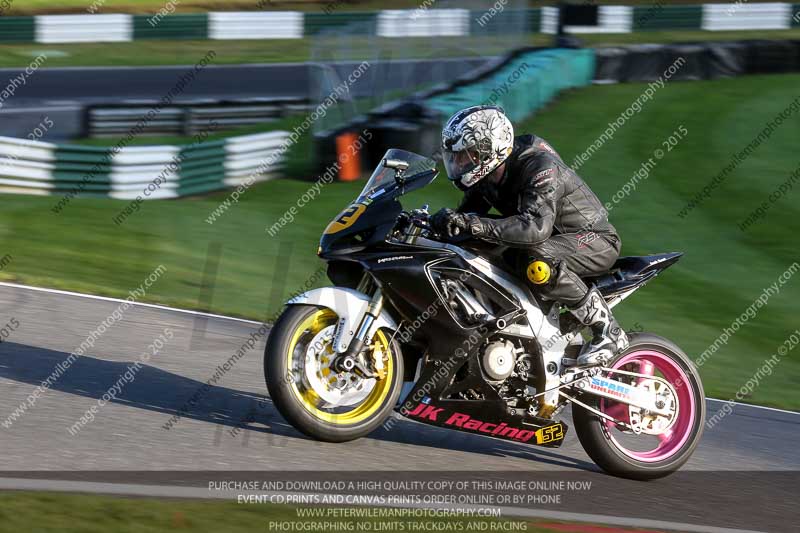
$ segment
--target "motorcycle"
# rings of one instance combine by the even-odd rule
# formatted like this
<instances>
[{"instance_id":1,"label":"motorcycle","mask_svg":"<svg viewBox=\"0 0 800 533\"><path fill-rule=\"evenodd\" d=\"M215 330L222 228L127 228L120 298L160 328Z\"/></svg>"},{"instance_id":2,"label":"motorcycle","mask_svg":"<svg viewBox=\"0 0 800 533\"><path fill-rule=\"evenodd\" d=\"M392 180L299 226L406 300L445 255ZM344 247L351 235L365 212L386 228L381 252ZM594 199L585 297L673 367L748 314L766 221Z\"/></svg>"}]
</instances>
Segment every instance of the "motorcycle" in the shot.
<instances>
[{"instance_id":1,"label":"motorcycle","mask_svg":"<svg viewBox=\"0 0 800 533\"><path fill-rule=\"evenodd\" d=\"M500 250L470 238L442 239L431 227L427 207L404 212L398 198L431 183L438 173L434 160L393 148L387 152L356 200L327 225L317 254L328 263L328 276L335 286L312 290L291 299L272 329L266 345L264 363L266 383L275 407L294 428L317 440L342 443L365 436L383 424L394 410L413 421L527 445L558 447L563 443L569 426L556 416L570 403L577 438L591 459L609 474L640 480L663 477L679 469L689 458L701 438L705 417L704 390L698 373L688 357L671 341L647 332L630 333L630 347L603 366L578 367L575 360L584 342L580 325L556 303L539 298L512 270ZM596 285L612 308L681 258L681 252L619 259L608 272L585 280Z\"/></svg>"}]
</instances>

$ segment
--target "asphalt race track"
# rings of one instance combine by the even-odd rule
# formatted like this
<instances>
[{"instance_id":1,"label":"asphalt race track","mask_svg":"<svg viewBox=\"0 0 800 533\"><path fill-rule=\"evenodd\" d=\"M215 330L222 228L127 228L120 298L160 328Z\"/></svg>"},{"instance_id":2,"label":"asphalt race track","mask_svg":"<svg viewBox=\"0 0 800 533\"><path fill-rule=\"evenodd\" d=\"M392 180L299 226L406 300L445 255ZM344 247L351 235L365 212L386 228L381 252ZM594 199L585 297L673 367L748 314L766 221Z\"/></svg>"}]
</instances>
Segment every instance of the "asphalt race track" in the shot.
<instances>
[{"instance_id":1,"label":"asphalt race track","mask_svg":"<svg viewBox=\"0 0 800 533\"><path fill-rule=\"evenodd\" d=\"M681 472L665 479L646 483L615 479L598 471L571 432L560 450L514 444L430 427L398 418L391 430L379 430L368 438L343 445L318 443L303 437L283 421L266 395L262 369L263 337L219 380L197 396L205 383L260 327L257 323L148 306L133 306L26 411L10 424L8 416L120 305L117 301L0 284L0 326L15 318L19 325L0 345L0 487L219 497L208 493L208 480L304 476L303 472L321 479L344 476L392 475L392 479L418 479L422 475L476 479L590 480L592 490L566 494L561 502L551 505L517 505L516 514L581 520L596 514L615 518L616 523L692 531L787 531L799 522L800 414L740 405L707 432L692 459ZM95 419L73 432L69 430L144 354L167 327L173 337L119 389L116 398L97 410ZM715 414L723 404L709 399L708 416ZM169 430L164 428L175 413L184 413ZM186 410L187 402L195 394L199 399Z\"/></svg>"},{"instance_id":2,"label":"asphalt race track","mask_svg":"<svg viewBox=\"0 0 800 533\"><path fill-rule=\"evenodd\" d=\"M158 102L192 66L128 67L60 67L44 69L31 78L24 90L9 103L10 107L19 107L31 103L39 105L48 102L116 103L125 102ZM310 90L319 82L320 70L310 63L270 63L238 65L210 65L182 90L175 102L188 102L258 98L325 98ZM352 88L352 98L385 93L403 87L438 83L454 79L487 62L487 58L461 57L462 58L373 60L370 67ZM325 74L327 83L335 85L345 79L359 66L360 62L343 61L326 65ZM20 75L23 69L0 69L0 79L12 79Z\"/></svg>"}]
</instances>

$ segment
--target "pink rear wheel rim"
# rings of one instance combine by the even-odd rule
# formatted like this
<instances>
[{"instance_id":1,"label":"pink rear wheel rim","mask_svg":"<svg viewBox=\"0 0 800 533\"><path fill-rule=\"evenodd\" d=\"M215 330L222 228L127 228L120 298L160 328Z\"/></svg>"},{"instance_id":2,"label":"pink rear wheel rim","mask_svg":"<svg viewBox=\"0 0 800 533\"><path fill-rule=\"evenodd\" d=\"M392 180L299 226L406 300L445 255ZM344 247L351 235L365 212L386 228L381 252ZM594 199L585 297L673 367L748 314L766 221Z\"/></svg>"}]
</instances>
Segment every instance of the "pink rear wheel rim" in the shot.
<instances>
[{"instance_id":1,"label":"pink rear wheel rim","mask_svg":"<svg viewBox=\"0 0 800 533\"><path fill-rule=\"evenodd\" d=\"M642 451L634 450L619 441L612 432L615 425L610 422L604 423L604 433L609 440L619 451L637 461L652 463L667 460L681 450L692 434L697 414L695 394L690 384L691 382L685 370L674 360L662 353L650 350L637 350L620 358L611 368L619 369L634 362L634 371L650 375L656 371L673 386L677 394L678 414L676 420L667 431L657 436L658 442L652 449ZM628 421L627 406L618 402L601 400L600 411L623 421Z\"/></svg>"}]
</instances>

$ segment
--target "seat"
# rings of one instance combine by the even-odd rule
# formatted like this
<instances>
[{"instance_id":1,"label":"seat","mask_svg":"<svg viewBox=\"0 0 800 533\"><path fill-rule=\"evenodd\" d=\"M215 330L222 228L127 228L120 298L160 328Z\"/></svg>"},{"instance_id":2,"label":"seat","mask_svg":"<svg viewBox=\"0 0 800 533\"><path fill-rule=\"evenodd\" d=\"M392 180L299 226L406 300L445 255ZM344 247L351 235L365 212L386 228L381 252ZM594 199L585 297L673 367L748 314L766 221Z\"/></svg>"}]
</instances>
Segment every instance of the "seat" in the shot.
<instances>
[{"instance_id":1,"label":"seat","mask_svg":"<svg viewBox=\"0 0 800 533\"><path fill-rule=\"evenodd\" d=\"M683 252L672 252L645 256L634 256L620 257L614 264L608 272L590 277L583 278L587 285L596 285L599 291L607 300L639 287L679 260Z\"/></svg>"}]
</instances>

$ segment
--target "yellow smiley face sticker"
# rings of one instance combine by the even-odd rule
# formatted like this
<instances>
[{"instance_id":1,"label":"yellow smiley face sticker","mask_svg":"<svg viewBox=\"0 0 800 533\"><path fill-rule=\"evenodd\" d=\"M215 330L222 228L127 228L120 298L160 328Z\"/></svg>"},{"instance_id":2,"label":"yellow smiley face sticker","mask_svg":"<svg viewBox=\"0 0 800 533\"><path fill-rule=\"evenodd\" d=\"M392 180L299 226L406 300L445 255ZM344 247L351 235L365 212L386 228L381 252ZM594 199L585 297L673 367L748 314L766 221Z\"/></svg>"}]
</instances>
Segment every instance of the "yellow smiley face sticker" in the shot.
<instances>
[{"instance_id":1,"label":"yellow smiley face sticker","mask_svg":"<svg viewBox=\"0 0 800 533\"><path fill-rule=\"evenodd\" d=\"M527 278L534 284L539 285L547 283L550 279L551 275L551 270L548 264L542 261L535 261L530 263L527 269Z\"/></svg>"},{"instance_id":2,"label":"yellow smiley face sticker","mask_svg":"<svg viewBox=\"0 0 800 533\"><path fill-rule=\"evenodd\" d=\"M358 202L357 204L353 204L346 209L333 221L329 224L324 233L328 235L337 233L352 226L363 213L366 209L366 205Z\"/></svg>"}]
</instances>

